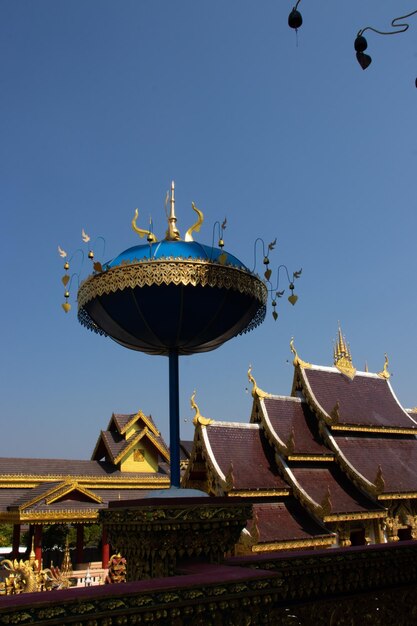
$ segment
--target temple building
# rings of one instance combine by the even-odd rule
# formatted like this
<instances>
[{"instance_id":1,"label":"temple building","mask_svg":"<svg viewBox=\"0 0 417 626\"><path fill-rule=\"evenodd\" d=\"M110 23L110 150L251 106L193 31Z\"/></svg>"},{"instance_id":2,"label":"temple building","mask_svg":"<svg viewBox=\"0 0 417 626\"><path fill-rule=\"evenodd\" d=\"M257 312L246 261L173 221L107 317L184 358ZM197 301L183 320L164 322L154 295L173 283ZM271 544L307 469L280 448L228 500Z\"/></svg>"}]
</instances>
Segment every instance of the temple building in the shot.
<instances>
[{"instance_id":1,"label":"temple building","mask_svg":"<svg viewBox=\"0 0 417 626\"><path fill-rule=\"evenodd\" d=\"M387 359L380 373L358 372L353 365L350 351L340 329L334 353L334 368L313 365L300 359L291 340L291 349L294 355L294 373L291 397L274 395L261 390L249 370L248 375L252 385L253 403L249 423L220 422L202 417L194 401L196 430L189 464L183 479L184 486L200 488L213 495L241 496L252 499L255 514L244 531L236 548L236 554L304 547L361 545L417 538L417 412L401 407L390 385Z\"/></svg>"},{"instance_id":2,"label":"temple building","mask_svg":"<svg viewBox=\"0 0 417 626\"><path fill-rule=\"evenodd\" d=\"M77 535L76 563L83 563L84 529L85 524L97 523L99 509L107 507L109 501L121 499L128 500L143 497L151 490L169 487L169 451L152 418L141 411L130 415L112 414L107 430L101 432L90 460L0 458L0 523L13 524L13 558L18 556L21 525L29 525L33 534L36 560L42 562L42 529L44 525L57 524L71 524L76 526ZM104 528L102 538L102 560L103 568L107 567L110 548Z\"/></svg>"}]
</instances>

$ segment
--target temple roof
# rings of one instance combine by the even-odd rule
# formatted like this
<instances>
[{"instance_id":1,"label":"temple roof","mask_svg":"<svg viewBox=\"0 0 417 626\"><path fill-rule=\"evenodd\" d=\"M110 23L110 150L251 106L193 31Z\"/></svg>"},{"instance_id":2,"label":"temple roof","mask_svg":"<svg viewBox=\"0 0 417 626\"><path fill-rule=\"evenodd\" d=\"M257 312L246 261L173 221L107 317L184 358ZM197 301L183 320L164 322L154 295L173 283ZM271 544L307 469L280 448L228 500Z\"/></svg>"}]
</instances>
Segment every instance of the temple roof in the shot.
<instances>
[{"instance_id":1,"label":"temple roof","mask_svg":"<svg viewBox=\"0 0 417 626\"><path fill-rule=\"evenodd\" d=\"M289 487L280 476L274 458L274 453L265 436L258 424L227 423L214 422L202 429L207 451L213 465L217 469L221 479L225 480L229 476L234 490L285 490Z\"/></svg>"},{"instance_id":2,"label":"temple roof","mask_svg":"<svg viewBox=\"0 0 417 626\"><path fill-rule=\"evenodd\" d=\"M331 515L341 515L374 512L379 514L384 511L383 507L360 492L335 464L331 464L327 467L317 465L309 467L291 467L291 474L294 476L297 486L307 494L308 499L312 500L318 506L323 508L321 517L325 517Z\"/></svg>"},{"instance_id":3,"label":"temple roof","mask_svg":"<svg viewBox=\"0 0 417 626\"><path fill-rule=\"evenodd\" d=\"M308 407L307 403L298 398L294 398L278 396L265 397L261 403L262 411L261 419L267 431L279 446L285 455L310 455L333 456L330 450L321 442L318 427L317 419Z\"/></svg>"},{"instance_id":4,"label":"temple roof","mask_svg":"<svg viewBox=\"0 0 417 626\"><path fill-rule=\"evenodd\" d=\"M97 461L104 458L109 462L117 465L134 446L144 437L150 441L151 445L156 451L165 461L169 461L169 451L164 441L151 416L146 416L141 410L134 414L113 414L110 420L107 430L101 432L92 455L92 460Z\"/></svg>"},{"instance_id":5,"label":"temple roof","mask_svg":"<svg viewBox=\"0 0 417 626\"><path fill-rule=\"evenodd\" d=\"M334 368L312 366L308 368L299 368L302 388L308 400L316 407L318 412L323 414L333 423L332 427L345 426L370 427L382 429L399 429L414 430L417 434L417 422L402 407L394 394L389 382L375 374L357 372L352 380Z\"/></svg>"},{"instance_id":6,"label":"temple roof","mask_svg":"<svg viewBox=\"0 0 417 626\"><path fill-rule=\"evenodd\" d=\"M379 490L383 493L417 493L417 440L412 436L406 437L350 437L336 436L333 440L343 456L355 471L374 485L381 467L383 483L380 482Z\"/></svg>"},{"instance_id":7,"label":"temple roof","mask_svg":"<svg viewBox=\"0 0 417 626\"><path fill-rule=\"evenodd\" d=\"M255 524L259 535L259 544L288 542L292 544L303 542L307 545L312 545L312 540L316 540L322 538L326 538L332 543L333 534L309 516L299 503L293 497L289 497L280 502L256 504L253 505L253 520L249 522L247 528L253 536L255 529Z\"/></svg>"},{"instance_id":8,"label":"temple roof","mask_svg":"<svg viewBox=\"0 0 417 626\"><path fill-rule=\"evenodd\" d=\"M156 477L159 473L127 472L122 472L116 468L113 464L103 461L70 460L58 459L42 459L14 458L0 457L0 482L2 483L21 478L36 480L37 477L62 480L69 476L74 477L79 477L88 479L92 478L96 479L107 478L124 480L126 477L138 479Z\"/></svg>"}]
</instances>

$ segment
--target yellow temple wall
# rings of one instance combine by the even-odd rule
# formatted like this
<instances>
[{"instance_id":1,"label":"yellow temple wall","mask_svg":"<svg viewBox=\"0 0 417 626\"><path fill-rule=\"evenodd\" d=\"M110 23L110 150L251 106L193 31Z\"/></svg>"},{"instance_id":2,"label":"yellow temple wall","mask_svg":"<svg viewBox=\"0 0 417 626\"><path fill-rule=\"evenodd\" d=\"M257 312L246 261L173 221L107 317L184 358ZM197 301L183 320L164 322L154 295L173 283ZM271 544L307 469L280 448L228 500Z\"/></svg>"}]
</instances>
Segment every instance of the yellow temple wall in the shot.
<instances>
[{"instance_id":1,"label":"yellow temple wall","mask_svg":"<svg viewBox=\"0 0 417 626\"><path fill-rule=\"evenodd\" d=\"M121 461L120 468L121 471L132 472L158 472L158 457L147 441L140 441L130 453Z\"/></svg>"}]
</instances>

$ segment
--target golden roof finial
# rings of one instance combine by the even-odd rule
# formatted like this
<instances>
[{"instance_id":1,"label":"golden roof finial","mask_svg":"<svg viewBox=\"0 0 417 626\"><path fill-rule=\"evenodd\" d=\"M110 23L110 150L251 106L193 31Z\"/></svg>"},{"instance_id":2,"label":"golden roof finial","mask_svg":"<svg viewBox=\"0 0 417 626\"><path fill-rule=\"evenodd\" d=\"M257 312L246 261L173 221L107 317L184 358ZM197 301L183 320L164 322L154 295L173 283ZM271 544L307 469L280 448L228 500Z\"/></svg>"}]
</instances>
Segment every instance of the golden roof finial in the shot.
<instances>
[{"instance_id":1,"label":"golden roof finial","mask_svg":"<svg viewBox=\"0 0 417 626\"><path fill-rule=\"evenodd\" d=\"M139 228L136 223L138 216L139 212L137 208L136 207L134 217L132 220L131 224L133 229L141 238L145 236L146 234L148 243L152 243L157 242L157 239L155 235L149 230Z\"/></svg>"},{"instance_id":2,"label":"golden roof finial","mask_svg":"<svg viewBox=\"0 0 417 626\"><path fill-rule=\"evenodd\" d=\"M179 231L176 226L177 219L175 215L175 184L173 180L171 183L170 206L170 210L168 218L168 229L166 233L166 239L172 241L177 241L180 239L180 235Z\"/></svg>"},{"instance_id":3,"label":"golden roof finial","mask_svg":"<svg viewBox=\"0 0 417 626\"><path fill-rule=\"evenodd\" d=\"M199 210L194 203L193 201L192 204L192 208L197 214L197 222L192 225L186 232L184 240L187 242L192 242L193 240L192 233L195 232L199 232L204 219L204 215L203 215L202 211Z\"/></svg>"},{"instance_id":4,"label":"golden roof finial","mask_svg":"<svg viewBox=\"0 0 417 626\"><path fill-rule=\"evenodd\" d=\"M389 362L387 354L385 352L385 360L384 364L383 369L382 371L378 373L378 376L387 380L389 379L391 375L389 371L388 370L388 366Z\"/></svg>"},{"instance_id":5,"label":"golden roof finial","mask_svg":"<svg viewBox=\"0 0 417 626\"><path fill-rule=\"evenodd\" d=\"M261 399L264 398L268 398L272 395L268 393L259 388L251 372L252 372L252 366L250 365L247 373L249 381L253 385L251 393L253 398L257 397Z\"/></svg>"},{"instance_id":6,"label":"golden roof finial","mask_svg":"<svg viewBox=\"0 0 417 626\"><path fill-rule=\"evenodd\" d=\"M338 340L333 352L334 354L334 364L337 369L343 374L347 376L348 378L353 379L356 373L356 368L353 366L351 353L349 345L346 342L345 338L342 333L340 322L338 324Z\"/></svg>"},{"instance_id":7,"label":"golden roof finial","mask_svg":"<svg viewBox=\"0 0 417 626\"><path fill-rule=\"evenodd\" d=\"M203 417L200 412L198 405L195 402L196 390L194 390L190 400L191 407L195 410L195 414L193 419L193 423L195 427L199 424L203 426L206 426L212 423L213 420Z\"/></svg>"},{"instance_id":8,"label":"golden roof finial","mask_svg":"<svg viewBox=\"0 0 417 626\"><path fill-rule=\"evenodd\" d=\"M292 337L290 341L290 349L291 351L294 355L293 365L296 366L298 365L303 368L312 368L311 364L300 359L295 348L294 343L294 337Z\"/></svg>"}]
</instances>

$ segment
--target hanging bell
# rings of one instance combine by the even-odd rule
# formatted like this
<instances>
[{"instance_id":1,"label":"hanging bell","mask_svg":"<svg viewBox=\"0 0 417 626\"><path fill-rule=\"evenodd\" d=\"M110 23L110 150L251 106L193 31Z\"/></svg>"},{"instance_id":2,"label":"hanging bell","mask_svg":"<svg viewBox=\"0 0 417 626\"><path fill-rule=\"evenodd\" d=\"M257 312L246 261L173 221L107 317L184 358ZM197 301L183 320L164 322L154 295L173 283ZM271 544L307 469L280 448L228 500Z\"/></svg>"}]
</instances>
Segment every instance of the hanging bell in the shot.
<instances>
[{"instance_id":1,"label":"hanging bell","mask_svg":"<svg viewBox=\"0 0 417 626\"><path fill-rule=\"evenodd\" d=\"M288 23L289 27L296 30L301 26L303 22L302 17L299 11L294 8L293 8L289 15L288 19Z\"/></svg>"},{"instance_id":2,"label":"hanging bell","mask_svg":"<svg viewBox=\"0 0 417 626\"><path fill-rule=\"evenodd\" d=\"M360 53L364 52L367 48L368 45L365 37L361 35L360 35L356 37L354 44L354 48L356 52L360 52Z\"/></svg>"},{"instance_id":3,"label":"hanging bell","mask_svg":"<svg viewBox=\"0 0 417 626\"><path fill-rule=\"evenodd\" d=\"M70 297L70 293L67 289L64 294L64 295L65 298L69 298Z\"/></svg>"},{"instance_id":4,"label":"hanging bell","mask_svg":"<svg viewBox=\"0 0 417 626\"><path fill-rule=\"evenodd\" d=\"M90 250L88 253L88 258L92 260L93 258L94 260L94 254L93 250Z\"/></svg>"},{"instance_id":5,"label":"hanging bell","mask_svg":"<svg viewBox=\"0 0 417 626\"><path fill-rule=\"evenodd\" d=\"M220 248L222 249L224 246L224 241L221 237L218 242L219 249Z\"/></svg>"},{"instance_id":6,"label":"hanging bell","mask_svg":"<svg viewBox=\"0 0 417 626\"><path fill-rule=\"evenodd\" d=\"M268 265L270 262L269 258L266 256L265 255L263 262L264 265Z\"/></svg>"},{"instance_id":7,"label":"hanging bell","mask_svg":"<svg viewBox=\"0 0 417 626\"><path fill-rule=\"evenodd\" d=\"M66 271L70 269L69 268L70 266L68 261L66 261L64 265L64 268Z\"/></svg>"}]
</instances>

